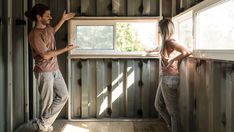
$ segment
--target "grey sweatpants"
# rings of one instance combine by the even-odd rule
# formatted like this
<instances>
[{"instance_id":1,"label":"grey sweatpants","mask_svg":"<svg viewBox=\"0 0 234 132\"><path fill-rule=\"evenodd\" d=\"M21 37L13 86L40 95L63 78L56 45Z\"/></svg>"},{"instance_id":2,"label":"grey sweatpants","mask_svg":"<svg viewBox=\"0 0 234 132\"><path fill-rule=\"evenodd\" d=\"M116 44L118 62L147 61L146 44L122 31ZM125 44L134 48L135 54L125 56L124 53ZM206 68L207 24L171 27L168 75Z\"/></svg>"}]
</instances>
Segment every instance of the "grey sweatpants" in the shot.
<instances>
[{"instance_id":1,"label":"grey sweatpants","mask_svg":"<svg viewBox=\"0 0 234 132\"><path fill-rule=\"evenodd\" d=\"M178 100L177 93L177 89L179 85L179 80L180 82L179 76L161 76L161 78L157 91L155 101L155 107L156 109L165 121L169 127L171 127L172 132L176 132L180 130L180 122L178 110L177 101Z\"/></svg>"},{"instance_id":2,"label":"grey sweatpants","mask_svg":"<svg viewBox=\"0 0 234 132\"><path fill-rule=\"evenodd\" d=\"M35 76L37 80L37 85L40 95L40 115L38 124L40 128L43 127L43 128L47 128L51 126L62 109L65 104L67 100L69 95L67 89L67 87L60 71L61 70L56 70L58 71L48 72L34 72Z\"/></svg>"}]
</instances>

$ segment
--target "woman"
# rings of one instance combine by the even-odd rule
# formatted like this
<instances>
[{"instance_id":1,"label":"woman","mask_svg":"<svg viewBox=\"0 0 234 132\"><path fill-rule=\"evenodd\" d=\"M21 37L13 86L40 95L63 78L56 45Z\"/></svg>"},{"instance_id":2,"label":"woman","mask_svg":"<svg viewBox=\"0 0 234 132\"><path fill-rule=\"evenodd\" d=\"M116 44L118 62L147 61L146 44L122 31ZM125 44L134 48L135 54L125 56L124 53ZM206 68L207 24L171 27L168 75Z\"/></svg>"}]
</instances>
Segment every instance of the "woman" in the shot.
<instances>
[{"instance_id":1,"label":"woman","mask_svg":"<svg viewBox=\"0 0 234 132\"><path fill-rule=\"evenodd\" d=\"M160 75L161 79L157 90L155 101L155 106L157 110L162 117L166 122L168 126L169 129L173 132L179 131L180 123L178 112L177 103L178 96L177 98L177 91L179 84L180 80L179 75L179 62L183 59L191 54L187 49L182 46L174 39L173 40L174 29L174 25L172 21L168 19L164 19L159 22L159 29L161 37L162 42L160 52Z\"/></svg>"}]
</instances>

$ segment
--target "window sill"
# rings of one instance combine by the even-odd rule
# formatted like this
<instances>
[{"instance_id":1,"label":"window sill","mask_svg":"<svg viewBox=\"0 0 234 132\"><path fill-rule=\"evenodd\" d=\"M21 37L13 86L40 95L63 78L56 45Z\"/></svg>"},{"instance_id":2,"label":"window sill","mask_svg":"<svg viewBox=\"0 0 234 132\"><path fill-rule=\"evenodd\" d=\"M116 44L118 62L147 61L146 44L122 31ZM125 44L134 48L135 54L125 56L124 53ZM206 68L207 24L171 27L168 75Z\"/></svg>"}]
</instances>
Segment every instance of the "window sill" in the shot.
<instances>
[{"instance_id":1,"label":"window sill","mask_svg":"<svg viewBox=\"0 0 234 132\"><path fill-rule=\"evenodd\" d=\"M114 52L112 53L86 53L74 54L70 54L69 57L71 59L90 59L88 58L96 59L100 59L104 58L107 59L105 58L109 59L107 58L113 59L111 58L119 59L117 58L126 59L124 58L129 59L127 58L135 59L139 59L137 58L144 59L153 59L153 58L157 59L159 58L159 54L155 52L156 53L151 53L147 54L146 52Z\"/></svg>"},{"instance_id":2,"label":"window sill","mask_svg":"<svg viewBox=\"0 0 234 132\"><path fill-rule=\"evenodd\" d=\"M207 59L211 60L209 59L216 60L230 61L234 61L234 50L194 50L193 53L193 57L196 58Z\"/></svg>"}]
</instances>

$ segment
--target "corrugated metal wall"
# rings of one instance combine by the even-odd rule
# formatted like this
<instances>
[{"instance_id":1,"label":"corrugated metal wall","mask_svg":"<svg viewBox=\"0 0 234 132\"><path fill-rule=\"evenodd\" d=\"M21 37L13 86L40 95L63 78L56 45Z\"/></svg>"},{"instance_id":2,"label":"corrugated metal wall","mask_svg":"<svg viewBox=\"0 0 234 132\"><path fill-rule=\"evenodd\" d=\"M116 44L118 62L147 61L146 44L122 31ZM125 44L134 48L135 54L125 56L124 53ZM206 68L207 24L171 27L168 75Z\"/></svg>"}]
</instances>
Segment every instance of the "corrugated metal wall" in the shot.
<instances>
[{"instance_id":1,"label":"corrugated metal wall","mask_svg":"<svg viewBox=\"0 0 234 132\"><path fill-rule=\"evenodd\" d=\"M3 26L2 21L3 21L2 8L3 10L2 5L3 5L2 0L0 0L0 131L4 131L5 127L5 122L4 124L5 120L5 92L4 88L5 84L4 79L5 72L4 67L4 59L3 54L4 50L3 41L3 28L2 30Z\"/></svg>"},{"instance_id":2,"label":"corrugated metal wall","mask_svg":"<svg viewBox=\"0 0 234 132\"><path fill-rule=\"evenodd\" d=\"M1 59L2 61L0 65L1 65L2 74L0 76L2 77L0 86L1 92L0 91L1 98L1 106L0 110L1 120L0 118L1 131L4 131L9 130L11 129L7 129L11 122L11 119L7 120L7 118L10 112L7 111L9 107L8 107L7 103L8 104L8 88L8 77L7 72L8 74L8 69L10 69L10 67L8 67L8 47L9 49L8 40L8 31L7 33L8 27L7 19L9 12L8 14L7 7L7 1L0 0L1 2L1 17L2 21L1 26L1 55Z\"/></svg>"},{"instance_id":3,"label":"corrugated metal wall","mask_svg":"<svg viewBox=\"0 0 234 132\"><path fill-rule=\"evenodd\" d=\"M72 60L71 71L71 81L70 92L71 119L90 118L157 118L157 113L154 107L154 100L158 82L158 59L87 59L85 60ZM181 63L181 79L180 86L178 91L179 95L179 105L181 116L182 126L185 131L225 131L229 132L234 130L233 126L234 122L234 71L234 62L189 58Z\"/></svg>"},{"instance_id":4,"label":"corrugated metal wall","mask_svg":"<svg viewBox=\"0 0 234 132\"><path fill-rule=\"evenodd\" d=\"M71 112L71 119L86 118L122 118L157 118L157 113L154 107L154 99L158 83L159 76L158 71L158 59L113 59L89 59L85 60L72 60L71 71L71 86L70 90L71 98L70 96Z\"/></svg>"},{"instance_id":5,"label":"corrugated metal wall","mask_svg":"<svg viewBox=\"0 0 234 132\"><path fill-rule=\"evenodd\" d=\"M27 85L28 81L26 77L27 75L27 44L25 41L25 34L26 24L24 20L24 11L25 7L24 5L26 1L22 0L12 2L11 0L7 1L1 1L1 26L1 30L0 34L1 38L0 48L0 131L11 131L17 128L21 125L27 121L27 101L24 100L29 96L25 94L28 88Z\"/></svg>"},{"instance_id":6,"label":"corrugated metal wall","mask_svg":"<svg viewBox=\"0 0 234 132\"><path fill-rule=\"evenodd\" d=\"M160 4L159 0L70 0L70 7L71 11L77 13L78 16L160 16ZM164 2L165 0L164 0L162 1ZM166 0L166 1L170 1L168 0Z\"/></svg>"},{"instance_id":7,"label":"corrugated metal wall","mask_svg":"<svg viewBox=\"0 0 234 132\"><path fill-rule=\"evenodd\" d=\"M25 111L27 103L25 100L25 96L29 95L25 95L26 85L24 79L25 81L25 67L24 62L29 60L24 57L24 53L27 53L27 50L24 49L24 45L27 45L27 40L24 40L24 27L26 26L26 22L25 25L22 20L24 20L24 0L18 0L13 2L12 9L13 25L12 23L13 28L12 37L12 53L13 63L12 61L13 69L13 128L16 128L24 123L25 123Z\"/></svg>"},{"instance_id":8,"label":"corrugated metal wall","mask_svg":"<svg viewBox=\"0 0 234 132\"><path fill-rule=\"evenodd\" d=\"M183 127L187 131L193 130L196 131L218 131L227 132L234 131L234 69L234 62L225 61L209 60L193 59L189 59L182 63L181 72L181 80L179 92L179 102Z\"/></svg>"}]
</instances>

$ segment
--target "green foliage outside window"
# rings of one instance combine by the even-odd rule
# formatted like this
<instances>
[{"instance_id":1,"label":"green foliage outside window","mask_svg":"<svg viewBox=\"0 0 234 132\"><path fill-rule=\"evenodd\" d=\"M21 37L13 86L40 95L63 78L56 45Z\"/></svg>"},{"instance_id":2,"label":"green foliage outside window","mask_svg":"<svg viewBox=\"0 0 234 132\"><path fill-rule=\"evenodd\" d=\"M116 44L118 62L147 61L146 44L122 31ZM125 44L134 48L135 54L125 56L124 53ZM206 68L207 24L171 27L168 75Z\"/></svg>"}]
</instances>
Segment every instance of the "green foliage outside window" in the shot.
<instances>
[{"instance_id":1,"label":"green foliage outside window","mask_svg":"<svg viewBox=\"0 0 234 132\"><path fill-rule=\"evenodd\" d=\"M125 52L139 51L143 51L144 50L139 39L137 34L134 30L130 24L124 23L118 23L116 26L117 30L116 31L116 47L118 51Z\"/></svg>"}]
</instances>

